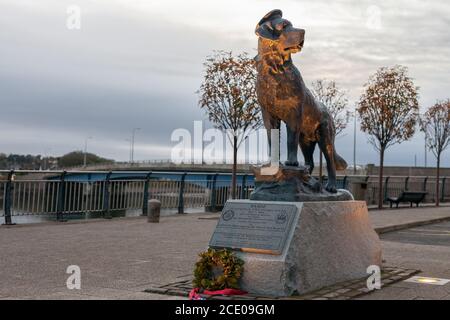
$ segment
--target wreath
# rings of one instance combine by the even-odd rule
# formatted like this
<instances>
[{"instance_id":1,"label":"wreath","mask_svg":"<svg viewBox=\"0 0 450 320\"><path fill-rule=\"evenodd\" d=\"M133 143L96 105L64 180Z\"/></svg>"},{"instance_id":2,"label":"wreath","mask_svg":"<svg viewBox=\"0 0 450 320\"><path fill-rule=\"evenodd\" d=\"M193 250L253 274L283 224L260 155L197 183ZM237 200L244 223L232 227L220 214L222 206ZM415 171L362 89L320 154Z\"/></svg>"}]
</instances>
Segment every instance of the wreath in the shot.
<instances>
[{"instance_id":1,"label":"wreath","mask_svg":"<svg viewBox=\"0 0 450 320\"><path fill-rule=\"evenodd\" d=\"M208 250L199 254L200 259L195 266L193 283L194 287L206 290L220 290L228 288L233 289L239 289L238 282L242 274L244 261L234 255L233 251L226 249L217 250L210 248ZM213 270L215 266L223 268L223 273L215 277Z\"/></svg>"}]
</instances>

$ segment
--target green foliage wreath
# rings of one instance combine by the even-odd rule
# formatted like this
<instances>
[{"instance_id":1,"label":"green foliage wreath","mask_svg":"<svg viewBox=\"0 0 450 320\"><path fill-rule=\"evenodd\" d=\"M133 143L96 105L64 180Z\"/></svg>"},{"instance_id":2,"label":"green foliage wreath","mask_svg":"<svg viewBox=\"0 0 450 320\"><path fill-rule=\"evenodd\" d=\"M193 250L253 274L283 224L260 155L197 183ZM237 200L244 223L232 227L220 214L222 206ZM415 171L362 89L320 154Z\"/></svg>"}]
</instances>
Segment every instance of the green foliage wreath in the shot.
<instances>
[{"instance_id":1,"label":"green foliage wreath","mask_svg":"<svg viewBox=\"0 0 450 320\"><path fill-rule=\"evenodd\" d=\"M195 265L193 285L195 287L207 290L221 290L226 288L239 289L238 282L242 274L244 261L234 255L233 251L226 249L217 250L210 248L208 250L199 254L200 259ZM223 274L214 277L213 268L216 267L223 267Z\"/></svg>"}]
</instances>

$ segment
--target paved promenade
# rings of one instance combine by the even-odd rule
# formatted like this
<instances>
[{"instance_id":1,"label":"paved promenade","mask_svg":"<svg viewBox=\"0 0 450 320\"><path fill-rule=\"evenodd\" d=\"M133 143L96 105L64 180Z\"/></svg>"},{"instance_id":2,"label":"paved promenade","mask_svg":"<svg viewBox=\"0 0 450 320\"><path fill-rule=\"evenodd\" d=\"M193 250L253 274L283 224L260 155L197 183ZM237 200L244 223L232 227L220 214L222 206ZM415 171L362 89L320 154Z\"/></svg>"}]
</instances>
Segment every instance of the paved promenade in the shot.
<instances>
[{"instance_id":1,"label":"paved promenade","mask_svg":"<svg viewBox=\"0 0 450 320\"><path fill-rule=\"evenodd\" d=\"M9 227L0 227L0 299L172 299L177 298L146 293L141 292L154 285L190 278L197 253L205 249L217 221L218 214L190 214L162 217L160 224L148 224L144 217L67 223L50 223ZM389 265L421 269L426 276L445 277L450 278L450 236L438 245L431 243L413 243L399 240L397 234L406 230L382 234L384 258ZM375 228L386 231L394 226L410 223L418 224L435 219L450 219L450 207L428 208L375 211L371 209L370 214ZM439 287L400 283L365 297L367 298L439 298L450 299L450 285ZM66 268L70 265L78 265L81 269L81 290L67 290L66 285ZM433 224L414 228L435 228ZM441 233L446 233L445 228L439 229Z\"/></svg>"}]
</instances>

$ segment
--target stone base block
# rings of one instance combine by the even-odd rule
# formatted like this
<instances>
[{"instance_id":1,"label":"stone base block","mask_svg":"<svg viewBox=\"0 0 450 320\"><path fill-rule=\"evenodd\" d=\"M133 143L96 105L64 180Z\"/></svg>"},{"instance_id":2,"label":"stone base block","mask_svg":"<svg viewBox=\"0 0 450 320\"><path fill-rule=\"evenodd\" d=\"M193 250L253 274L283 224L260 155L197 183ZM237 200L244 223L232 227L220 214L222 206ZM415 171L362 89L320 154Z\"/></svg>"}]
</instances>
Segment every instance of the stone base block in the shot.
<instances>
[{"instance_id":1,"label":"stone base block","mask_svg":"<svg viewBox=\"0 0 450 320\"><path fill-rule=\"evenodd\" d=\"M364 201L334 201L332 202L317 202L291 203L297 205L298 211L294 224L284 249L281 255L272 255L243 252L238 252L239 257L245 261L243 277L241 279L241 288L253 294L273 296L288 296L296 294L302 294L341 282L367 277L367 268L372 265L381 266L381 246L380 241L370 222L366 205ZM236 200L241 203L245 202L253 204L260 201ZM284 205L288 202L278 202Z\"/></svg>"}]
</instances>

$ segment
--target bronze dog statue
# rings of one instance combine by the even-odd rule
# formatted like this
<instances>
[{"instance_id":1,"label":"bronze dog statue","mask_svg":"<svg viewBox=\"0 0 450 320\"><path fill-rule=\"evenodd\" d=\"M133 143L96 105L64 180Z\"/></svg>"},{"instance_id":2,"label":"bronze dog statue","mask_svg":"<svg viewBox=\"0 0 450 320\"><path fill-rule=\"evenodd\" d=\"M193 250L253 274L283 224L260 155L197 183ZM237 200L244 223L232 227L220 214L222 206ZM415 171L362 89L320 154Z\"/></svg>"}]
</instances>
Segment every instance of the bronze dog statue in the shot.
<instances>
[{"instance_id":1,"label":"bronze dog statue","mask_svg":"<svg viewBox=\"0 0 450 320\"><path fill-rule=\"evenodd\" d=\"M271 146L271 138L270 129L279 129L281 120L286 123L287 133L288 160L284 163L288 166L298 166L297 152L299 144L306 164L312 174L314 166L313 154L317 143L325 157L327 163L328 181L326 191L336 193L336 170L344 170L348 164L336 152L334 144L335 134L334 123L326 107L315 99L313 95L306 86L299 71L292 62L291 55L301 51L304 44L305 30L294 28L288 20L282 18L282 10L273 10L263 17L257 25L255 32L259 36L258 47L258 54L256 58L256 65L258 73L257 80L257 96L262 109L262 115L265 126L268 132L269 150Z\"/></svg>"}]
</instances>

